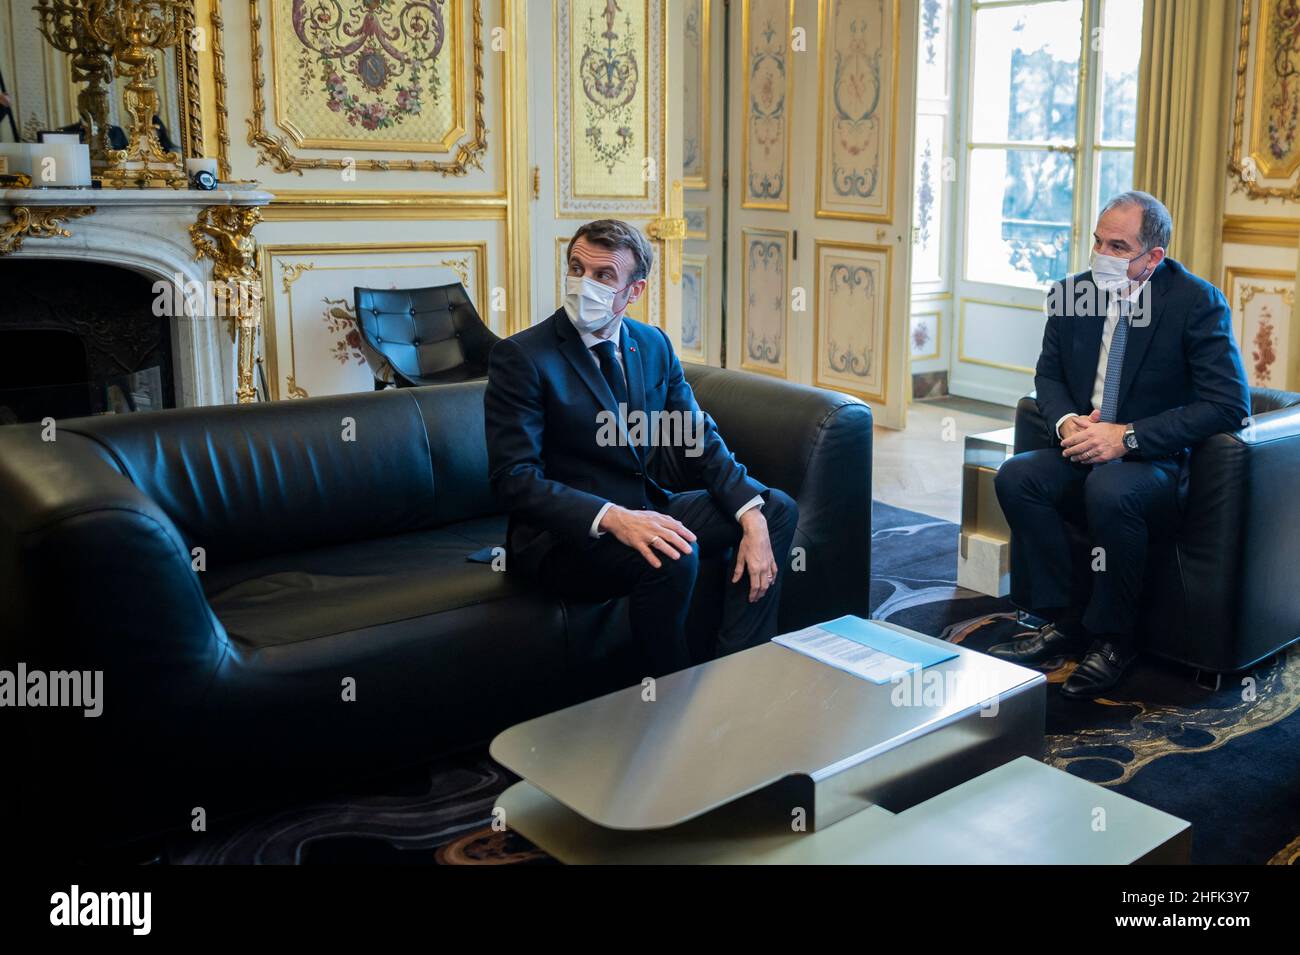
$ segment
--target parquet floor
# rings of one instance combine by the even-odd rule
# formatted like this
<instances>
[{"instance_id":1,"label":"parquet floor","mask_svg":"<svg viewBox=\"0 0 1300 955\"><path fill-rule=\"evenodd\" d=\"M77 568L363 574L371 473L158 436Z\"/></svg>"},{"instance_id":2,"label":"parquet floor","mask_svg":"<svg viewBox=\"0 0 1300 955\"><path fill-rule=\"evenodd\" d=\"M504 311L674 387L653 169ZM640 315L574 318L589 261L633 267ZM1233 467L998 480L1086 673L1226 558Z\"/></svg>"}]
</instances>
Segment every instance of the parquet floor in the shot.
<instances>
[{"instance_id":1,"label":"parquet floor","mask_svg":"<svg viewBox=\"0 0 1300 955\"><path fill-rule=\"evenodd\" d=\"M873 496L878 500L956 523L960 522L961 480L964 440L967 435L1009 427L1013 419L1014 409L967 399L949 398L912 402L908 412L908 425L902 432L875 427L873 457Z\"/></svg>"}]
</instances>

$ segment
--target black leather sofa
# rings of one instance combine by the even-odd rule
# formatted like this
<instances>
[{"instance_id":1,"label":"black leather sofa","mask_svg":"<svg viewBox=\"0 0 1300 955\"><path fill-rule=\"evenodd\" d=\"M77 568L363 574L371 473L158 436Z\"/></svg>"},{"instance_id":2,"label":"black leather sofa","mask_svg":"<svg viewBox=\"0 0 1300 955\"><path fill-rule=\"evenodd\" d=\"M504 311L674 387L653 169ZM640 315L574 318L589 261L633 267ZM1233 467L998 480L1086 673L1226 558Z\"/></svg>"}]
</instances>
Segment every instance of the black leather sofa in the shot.
<instances>
[{"instance_id":1,"label":"black leather sofa","mask_svg":"<svg viewBox=\"0 0 1300 955\"><path fill-rule=\"evenodd\" d=\"M0 429L0 666L103 672L103 714L87 719L80 710L0 709L7 764L25 767L2 788L11 826L54 833L65 815L77 844L133 838L155 829L189 826L199 808L211 818L307 787L411 763L482 740L512 723L640 680L622 600L599 605L566 604L467 555L504 542L505 521L489 491L483 420L483 381L296 401L77 419L59 423L52 442L33 424ZM806 569L788 575L779 619L786 630L847 613L868 614L872 433L869 407L847 396L732 371L687 365L687 378L733 450L760 480L791 493L801 509L795 546L804 549ZM719 563L698 588L691 626L704 640L715 623L726 568Z\"/></svg>"},{"instance_id":2,"label":"black leather sofa","mask_svg":"<svg viewBox=\"0 0 1300 955\"><path fill-rule=\"evenodd\" d=\"M1269 389L1251 388L1252 425L1235 432L1214 435L1192 451L1183 521L1175 537L1154 544L1149 554L1140 619L1143 650L1214 674L1242 671L1300 639L1300 535L1297 531L1297 483L1300 479L1300 394ZM1014 431L1016 453L1055 445L1032 393L1018 402Z\"/></svg>"}]
</instances>

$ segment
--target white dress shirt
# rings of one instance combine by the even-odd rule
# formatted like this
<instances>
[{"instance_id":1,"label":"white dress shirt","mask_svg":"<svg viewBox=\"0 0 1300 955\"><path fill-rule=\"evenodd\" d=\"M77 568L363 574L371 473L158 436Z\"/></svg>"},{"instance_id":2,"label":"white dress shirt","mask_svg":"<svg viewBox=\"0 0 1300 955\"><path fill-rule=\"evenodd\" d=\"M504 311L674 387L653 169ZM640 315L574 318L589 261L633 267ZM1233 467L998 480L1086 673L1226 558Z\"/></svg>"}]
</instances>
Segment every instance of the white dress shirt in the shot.
<instances>
[{"instance_id":1,"label":"white dress shirt","mask_svg":"<svg viewBox=\"0 0 1300 955\"><path fill-rule=\"evenodd\" d=\"M1100 409L1102 405L1110 345L1119 319L1119 309L1120 299L1113 295L1109 300L1106 318L1104 322L1097 367L1095 374L1091 399L1092 410ZM1124 298L1127 302L1133 302L1146 284L1145 281ZM1060 428L1064 421L1076 415L1068 412L1055 423L1056 436L1060 439Z\"/></svg>"},{"instance_id":2,"label":"white dress shirt","mask_svg":"<svg viewBox=\"0 0 1300 955\"><path fill-rule=\"evenodd\" d=\"M621 317L617 319L618 325L613 335L606 339L590 333L579 333L581 339L593 361L599 366L599 359L593 350L596 345L605 340L612 340L615 345L614 353L620 369L624 369L621 342L623 322ZM602 537L605 532L598 530L600 522L608 510L614 506L612 502L606 502L598 512L590 528L590 537ZM735 518L738 522L743 514L751 508L763 506L762 495L757 495L744 504L736 513Z\"/></svg>"}]
</instances>

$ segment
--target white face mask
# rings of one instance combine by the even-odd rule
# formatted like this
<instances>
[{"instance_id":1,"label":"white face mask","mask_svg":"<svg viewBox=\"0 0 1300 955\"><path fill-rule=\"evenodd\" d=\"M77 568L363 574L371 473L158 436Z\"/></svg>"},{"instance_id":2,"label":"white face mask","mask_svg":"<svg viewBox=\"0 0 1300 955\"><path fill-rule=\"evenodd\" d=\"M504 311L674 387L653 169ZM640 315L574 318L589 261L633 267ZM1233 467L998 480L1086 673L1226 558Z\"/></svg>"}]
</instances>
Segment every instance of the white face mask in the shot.
<instances>
[{"instance_id":1,"label":"white face mask","mask_svg":"<svg viewBox=\"0 0 1300 955\"><path fill-rule=\"evenodd\" d=\"M1091 255L1090 266L1094 282L1104 291L1116 291L1127 283L1144 281L1147 275L1147 269L1136 279L1131 279L1127 276L1130 263L1148 253L1144 253L1130 260L1119 257L1106 255L1093 251Z\"/></svg>"},{"instance_id":2,"label":"white face mask","mask_svg":"<svg viewBox=\"0 0 1300 955\"><path fill-rule=\"evenodd\" d=\"M612 311L613 301L622 289L615 290L604 284L583 276L568 275L566 279L566 294L563 306L569 318L580 333L594 334L616 319Z\"/></svg>"}]
</instances>

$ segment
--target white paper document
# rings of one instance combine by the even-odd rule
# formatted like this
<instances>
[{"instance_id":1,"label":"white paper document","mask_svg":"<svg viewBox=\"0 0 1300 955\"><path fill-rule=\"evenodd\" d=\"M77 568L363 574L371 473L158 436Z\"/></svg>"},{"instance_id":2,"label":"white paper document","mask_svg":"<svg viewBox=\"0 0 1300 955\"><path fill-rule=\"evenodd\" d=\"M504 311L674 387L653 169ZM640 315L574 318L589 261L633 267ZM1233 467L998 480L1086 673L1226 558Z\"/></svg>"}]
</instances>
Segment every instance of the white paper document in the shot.
<instances>
[{"instance_id":1,"label":"white paper document","mask_svg":"<svg viewBox=\"0 0 1300 955\"><path fill-rule=\"evenodd\" d=\"M879 684L889 683L896 674L908 672L918 667L918 663L905 660L828 631L817 624L801 630L776 636L774 642L823 662Z\"/></svg>"}]
</instances>

